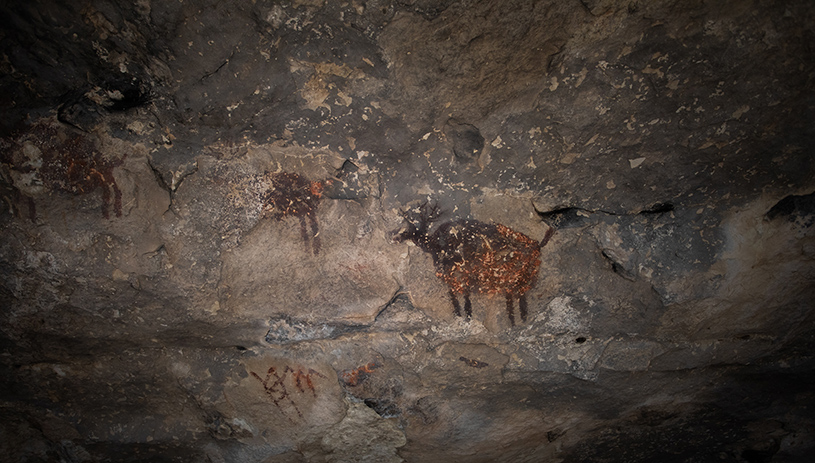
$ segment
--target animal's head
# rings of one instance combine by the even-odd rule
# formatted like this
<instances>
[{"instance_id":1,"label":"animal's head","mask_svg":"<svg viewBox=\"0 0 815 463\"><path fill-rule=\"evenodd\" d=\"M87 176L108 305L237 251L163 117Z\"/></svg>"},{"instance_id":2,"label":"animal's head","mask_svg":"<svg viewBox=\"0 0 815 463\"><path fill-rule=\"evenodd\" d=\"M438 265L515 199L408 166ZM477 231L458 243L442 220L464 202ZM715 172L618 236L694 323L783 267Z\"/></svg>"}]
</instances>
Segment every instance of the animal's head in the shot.
<instances>
[{"instance_id":1,"label":"animal's head","mask_svg":"<svg viewBox=\"0 0 815 463\"><path fill-rule=\"evenodd\" d=\"M433 222L439 218L441 212L437 205L430 205L426 202L416 207L405 210L400 210L400 215L405 219L405 223L399 228L391 232L391 236L394 242L398 242L411 241L423 248L429 234L429 230Z\"/></svg>"}]
</instances>

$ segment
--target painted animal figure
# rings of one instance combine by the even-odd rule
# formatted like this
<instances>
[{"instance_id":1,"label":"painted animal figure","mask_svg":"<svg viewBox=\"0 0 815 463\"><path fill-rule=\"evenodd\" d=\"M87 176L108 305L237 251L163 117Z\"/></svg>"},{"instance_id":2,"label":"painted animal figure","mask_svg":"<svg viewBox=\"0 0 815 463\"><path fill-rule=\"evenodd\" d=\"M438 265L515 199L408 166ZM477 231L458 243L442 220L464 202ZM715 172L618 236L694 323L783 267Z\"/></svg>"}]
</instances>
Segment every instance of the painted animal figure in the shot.
<instances>
[{"instance_id":1,"label":"painted animal figure","mask_svg":"<svg viewBox=\"0 0 815 463\"><path fill-rule=\"evenodd\" d=\"M315 257L319 253L321 246L319 235L319 228L316 215L317 209L322 198L324 182L316 181L310 181L296 173L284 172L266 174L269 185L263 196L264 212L270 212L276 220L281 220L287 217L294 216L299 218L301 235L308 252L309 240L311 240L312 248ZM306 222L308 220L311 230L311 235L309 235Z\"/></svg>"},{"instance_id":2,"label":"painted animal figure","mask_svg":"<svg viewBox=\"0 0 815 463\"><path fill-rule=\"evenodd\" d=\"M540 248L546 245L554 232L553 227L547 231L542 241L538 242L501 224L489 224L474 220L456 220L443 223L431 233L430 226L441 215L438 207L425 204L419 207L418 213L401 212L407 226L394 232L394 240L398 242L411 241L424 251L432 255L437 276L447 284L455 315L461 316L461 307L458 297L463 295L465 315L469 318L472 313L470 294L475 293L489 294L503 294L506 298L506 308L510 323L515 326L514 300L517 299L521 320L526 322L528 310L526 295L536 281L540 263Z\"/></svg>"},{"instance_id":3,"label":"painted animal figure","mask_svg":"<svg viewBox=\"0 0 815 463\"><path fill-rule=\"evenodd\" d=\"M123 159L109 158L100 152L93 140L93 136L77 132L49 119L43 119L34 124L24 133L14 139L0 140L0 161L18 192L15 196L28 198L29 215L32 221L36 221L36 210L33 198L54 190L67 192L77 195L84 195L101 189L102 197L102 213L105 218L109 219L111 208L117 217L122 216L122 193L113 174L113 170L122 163Z\"/></svg>"}]
</instances>

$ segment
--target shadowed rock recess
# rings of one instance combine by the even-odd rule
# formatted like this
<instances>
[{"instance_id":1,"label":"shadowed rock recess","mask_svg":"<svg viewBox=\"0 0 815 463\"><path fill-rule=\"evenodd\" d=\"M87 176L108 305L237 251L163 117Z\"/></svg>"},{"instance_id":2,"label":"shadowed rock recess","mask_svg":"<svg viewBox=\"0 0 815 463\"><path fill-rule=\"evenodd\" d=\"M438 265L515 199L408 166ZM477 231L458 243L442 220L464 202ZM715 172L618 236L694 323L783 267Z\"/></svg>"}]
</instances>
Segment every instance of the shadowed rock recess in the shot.
<instances>
[{"instance_id":1,"label":"shadowed rock recess","mask_svg":"<svg viewBox=\"0 0 815 463\"><path fill-rule=\"evenodd\" d=\"M815 444L815 1L476 0L261 0L226 2L211 0L31 0L2 2L0 12L0 460L4 462L789 462L810 461Z\"/></svg>"}]
</instances>

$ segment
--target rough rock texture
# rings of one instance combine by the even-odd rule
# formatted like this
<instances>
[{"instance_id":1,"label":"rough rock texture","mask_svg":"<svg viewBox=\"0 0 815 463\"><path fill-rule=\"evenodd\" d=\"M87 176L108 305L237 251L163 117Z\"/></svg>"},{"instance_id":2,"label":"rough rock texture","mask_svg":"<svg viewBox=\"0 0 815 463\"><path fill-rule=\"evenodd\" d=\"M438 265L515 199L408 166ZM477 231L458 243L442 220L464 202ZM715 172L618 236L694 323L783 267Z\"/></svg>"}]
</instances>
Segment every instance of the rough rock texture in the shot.
<instances>
[{"instance_id":1,"label":"rough rock texture","mask_svg":"<svg viewBox=\"0 0 815 463\"><path fill-rule=\"evenodd\" d=\"M526 461L805 462L815 448L815 305L815 4L809 1L540 1L314 0L227 2L214 1L31 0L0 5L0 230L0 460L15 462L180 461L201 462L517 462ZM438 269L420 246L393 240L412 213L437 206L429 231L463 219L534 244L556 229L546 247L525 253L541 261L530 290L523 289L529 317L511 326L504 294L471 293L471 317L455 317L448 284L476 264L481 279L504 278L515 256L486 233L460 238L479 252L463 252L455 230L436 235L449 261Z\"/></svg>"}]
</instances>

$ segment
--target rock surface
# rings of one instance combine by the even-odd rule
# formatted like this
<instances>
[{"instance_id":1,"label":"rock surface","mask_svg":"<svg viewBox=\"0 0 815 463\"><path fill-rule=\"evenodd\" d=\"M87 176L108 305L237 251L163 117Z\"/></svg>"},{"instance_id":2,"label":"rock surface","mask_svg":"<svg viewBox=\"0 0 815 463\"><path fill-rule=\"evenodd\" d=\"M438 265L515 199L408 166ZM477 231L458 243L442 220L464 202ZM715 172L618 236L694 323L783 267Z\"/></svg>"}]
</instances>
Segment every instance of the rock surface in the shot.
<instances>
[{"instance_id":1,"label":"rock surface","mask_svg":"<svg viewBox=\"0 0 815 463\"><path fill-rule=\"evenodd\" d=\"M414 0L242 2L189 1L38 0L0 5L0 196L0 308L0 417L0 459L5 461L418 462L556 461L763 462L805 461L815 445L815 358L815 126L815 5L807 1L438 1ZM433 256L412 243L392 240L409 211L435 204L441 214L430 227L461 219L497 224L538 242L553 228L527 301L529 319L510 324L505 294L471 294L472 318L454 316L449 287L437 274ZM485 257L492 245L484 234L477 260L498 276L511 255ZM450 262L446 271L464 272L469 264Z\"/></svg>"}]
</instances>

